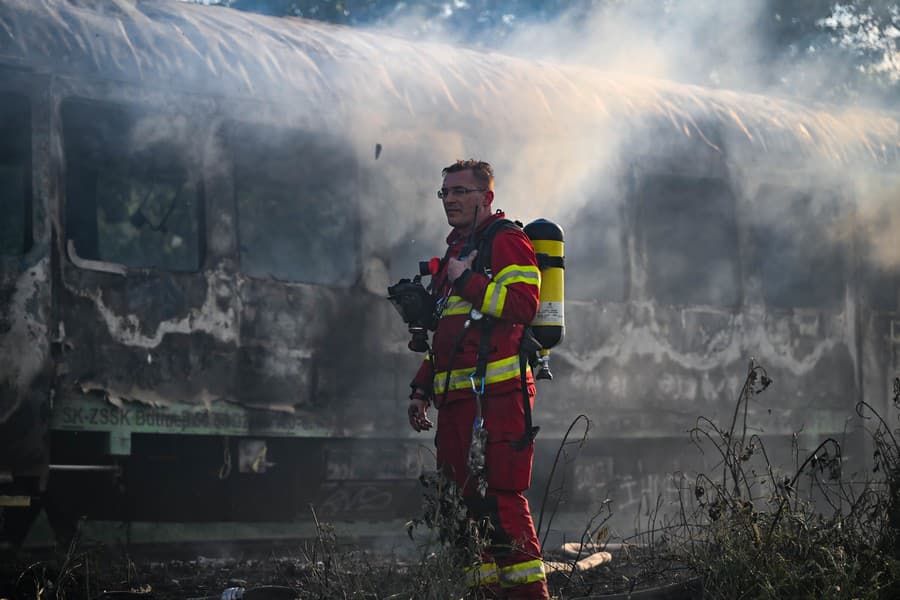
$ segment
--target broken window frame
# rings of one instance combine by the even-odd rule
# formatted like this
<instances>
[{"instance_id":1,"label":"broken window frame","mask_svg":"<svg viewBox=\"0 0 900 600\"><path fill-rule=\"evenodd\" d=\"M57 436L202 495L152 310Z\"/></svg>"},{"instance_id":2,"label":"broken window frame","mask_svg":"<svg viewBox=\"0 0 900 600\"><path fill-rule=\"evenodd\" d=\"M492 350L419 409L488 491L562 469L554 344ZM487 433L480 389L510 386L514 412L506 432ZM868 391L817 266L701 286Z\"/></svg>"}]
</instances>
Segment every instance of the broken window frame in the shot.
<instances>
[{"instance_id":1,"label":"broken window frame","mask_svg":"<svg viewBox=\"0 0 900 600\"><path fill-rule=\"evenodd\" d=\"M896 263L896 255L892 255L893 260L883 256L877 256L884 251L875 248L892 238L896 239L896 235L890 236L896 220L887 206L862 211L856 206L856 231L853 245L858 255L855 263L858 267L858 293L862 298L864 306L878 312L888 312L900 313L900 263ZM877 194L889 197L900 191L900 174L868 173L867 178L871 187L878 190Z\"/></svg>"},{"instance_id":2,"label":"broken window frame","mask_svg":"<svg viewBox=\"0 0 900 600\"><path fill-rule=\"evenodd\" d=\"M628 281L627 224L622 189L624 182L611 175L602 179L605 186L590 194L590 198L577 215L565 232L566 238L565 250L567 267L573 275L566 280L566 298L571 301L610 303L621 303L627 299L629 288Z\"/></svg>"},{"instance_id":3,"label":"broken window frame","mask_svg":"<svg viewBox=\"0 0 900 600\"><path fill-rule=\"evenodd\" d=\"M819 244L825 242L828 228L837 218L851 218L838 193L826 190L797 188L781 183L763 183L748 200L749 206L745 216L748 253L747 268L760 282L762 300L766 306L776 309L797 309L834 310L843 304L848 284L850 252L847 241L835 240L829 253ZM808 233L789 226L802 217L773 214L769 208L760 204L760 198L779 195L781 200L767 200L776 203L775 211L785 210L786 202L816 204L835 211L832 219L822 231L811 234L818 241L802 244L797 243L797 237ZM787 275L778 278L778 284L772 274L775 269L786 270ZM839 271L834 277L822 277L821 273ZM781 235L776 238L775 226L781 227ZM767 216L755 216L754 211L766 212ZM808 281L809 286L802 286L797 282ZM779 249L772 249L775 243L780 243Z\"/></svg>"},{"instance_id":4,"label":"broken window frame","mask_svg":"<svg viewBox=\"0 0 900 600\"><path fill-rule=\"evenodd\" d=\"M359 282L361 270L360 241L361 223L359 207L359 166L351 151L339 137L318 131L232 119L223 123L221 134L230 157L232 178L237 252L241 273L250 278L348 289ZM302 222L301 218L290 218L291 208L273 221L284 228L275 234L272 229L252 228L248 225L265 210L244 211L241 198L249 189L256 195L264 190L264 196L280 195L284 201L275 206L293 207L294 216L303 210L308 193L333 194L332 203L314 199L314 206L331 208L331 213ZM310 166L305 167L324 183L314 180L309 183L287 180L298 176L304 167L299 155L293 151L296 145L310 148L315 159L331 160L330 167L343 164L344 172L331 172L323 163L318 170ZM333 269L305 271L292 271L294 265L301 267L314 263L302 262L305 257L321 255L315 250L330 243L343 254L332 262ZM278 242L296 253L299 261L274 264L252 257L251 248L260 248L274 256ZM252 148L254 156L265 155L275 156L283 163L294 157L291 172L253 159L249 153ZM327 237L321 235L325 228L336 225L339 232ZM252 173L251 187L246 186L241 170ZM335 275L328 278L327 273L333 271ZM336 223L333 216L343 220Z\"/></svg>"},{"instance_id":5,"label":"broken window frame","mask_svg":"<svg viewBox=\"0 0 900 600\"><path fill-rule=\"evenodd\" d=\"M742 301L742 273L739 244L736 195L726 179L715 175L646 171L639 175L633 192L637 205L635 229L645 271L647 297L659 303L674 306L708 306L735 309ZM689 248L705 258L710 256L698 244L697 228L680 229L676 220L668 218L653 223L647 215L659 197L673 209L669 217L686 218L683 204L677 207L677 195L669 188L662 194L654 194L650 182L666 180L684 187L678 196L688 196L696 209L711 208L715 213L706 214L715 219L715 227L708 229L712 237L718 238L707 243L707 247L714 247L720 263L726 268L719 271L730 279L729 288L717 298L715 291L721 287L712 282L712 269L694 271L688 266L673 275L669 269L662 269L655 259L664 256L670 259L678 253L690 263ZM654 230L654 226L660 226L671 232L676 241L681 231L693 232L689 238L665 247L656 243L660 232ZM693 292L684 294L672 287L680 276ZM704 278L704 284L699 287L685 278L693 273Z\"/></svg>"},{"instance_id":6,"label":"broken window frame","mask_svg":"<svg viewBox=\"0 0 900 600\"><path fill-rule=\"evenodd\" d=\"M60 112L65 171L65 193L64 214L68 256L77 268L123 274L130 270L195 273L202 270L206 256L206 202L200 149L196 145L205 124L198 125L188 115L122 100L99 100L73 93L62 100ZM168 121L179 118L191 124L190 135L185 135L181 141L171 138L156 141L151 150L137 148L123 137L133 132L146 116ZM108 206L100 206L102 187L115 187L116 182L128 196L130 204L120 208L129 213L126 220L106 222ZM112 234L117 227L121 231L138 230L132 250L116 252ZM151 211L147 206L154 188L158 191L168 186L168 204L163 197L157 211ZM98 145L92 149L86 144L80 148L73 145L105 135L112 143ZM86 211L90 215L83 223L89 230L87 237L78 231L75 222ZM69 111L92 113L87 123L76 123ZM188 225L171 232L167 228L180 217L189 217ZM76 197L75 188L80 185L84 189L93 188L92 198ZM186 251L171 261L166 260L166 253L186 245ZM142 256L139 247L149 239L154 255ZM106 251L102 251L104 228L107 232ZM165 247L153 241L160 233ZM137 209L127 210L137 200ZM160 164L147 166L150 160ZM79 183L79 178L87 179L87 183ZM128 243L126 235L118 235Z\"/></svg>"}]
</instances>

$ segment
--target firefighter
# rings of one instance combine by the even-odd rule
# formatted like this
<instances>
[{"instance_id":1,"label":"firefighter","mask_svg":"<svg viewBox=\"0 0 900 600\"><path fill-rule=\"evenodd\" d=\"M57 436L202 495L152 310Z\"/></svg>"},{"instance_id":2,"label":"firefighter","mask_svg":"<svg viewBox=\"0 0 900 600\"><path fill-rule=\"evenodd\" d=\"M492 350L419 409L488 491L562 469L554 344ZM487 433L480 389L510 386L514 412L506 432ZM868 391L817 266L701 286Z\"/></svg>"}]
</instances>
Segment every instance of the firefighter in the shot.
<instances>
[{"instance_id":1,"label":"firefighter","mask_svg":"<svg viewBox=\"0 0 900 600\"><path fill-rule=\"evenodd\" d=\"M501 211L491 212L494 192L492 165L472 159L454 163L443 170L443 184L438 194L452 230L447 238L448 250L432 277L432 291L439 299L432 347L412 381L408 413L410 425L418 432L432 428L427 411L432 404L438 409L436 438L438 468L461 488L471 517L477 521L490 520L490 560L470 574L470 584L499 588L501 598L544 599L549 597L539 544L525 493L530 486L533 452L533 433L528 436L536 387L529 367L520 358L520 343L527 325L534 319L539 305L540 275L531 241L519 227L490 227L507 221ZM480 473L472 464L473 438L484 433ZM487 234L492 238L488 249L478 243ZM478 255L490 255L489 264L481 264Z\"/></svg>"}]
</instances>

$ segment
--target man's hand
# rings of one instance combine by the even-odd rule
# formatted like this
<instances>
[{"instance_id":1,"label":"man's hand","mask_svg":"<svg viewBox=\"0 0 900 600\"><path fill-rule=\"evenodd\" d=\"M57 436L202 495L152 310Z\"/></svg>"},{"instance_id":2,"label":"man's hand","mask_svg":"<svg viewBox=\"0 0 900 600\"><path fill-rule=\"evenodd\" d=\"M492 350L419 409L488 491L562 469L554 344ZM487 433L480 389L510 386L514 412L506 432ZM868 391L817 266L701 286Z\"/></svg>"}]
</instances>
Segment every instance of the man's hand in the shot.
<instances>
[{"instance_id":1,"label":"man's hand","mask_svg":"<svg viewBox=\"0 0 900 600\"><path fill-rule=\"evenodd\" d=\"M471 268L478 253L477 250L473 250L466 258L462 260L455 258L449 258L447 266L447 274L448 280L452 283L465 271Z\"/></svg>"},{"instance_id":2,"label":"man's hand","mask_svg":"<svg viewBox=\"0 0 900 600\"><path fill-rule=\"evenodd\" d=\"M414 397L410 399L408 407L408 416L411 427L417 432L426 431L432 428L432 423L427 416L427 411L429 407L429 403L425 398Z\"/></svg>"}]
</instances>

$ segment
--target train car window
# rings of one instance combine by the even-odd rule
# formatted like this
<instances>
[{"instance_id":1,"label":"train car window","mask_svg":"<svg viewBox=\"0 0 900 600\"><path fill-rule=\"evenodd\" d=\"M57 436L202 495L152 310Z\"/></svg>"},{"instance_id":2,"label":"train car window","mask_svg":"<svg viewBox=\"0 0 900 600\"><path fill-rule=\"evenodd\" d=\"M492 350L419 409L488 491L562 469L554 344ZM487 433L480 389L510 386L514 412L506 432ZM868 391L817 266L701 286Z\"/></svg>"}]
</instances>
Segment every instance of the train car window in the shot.
<instances>
[{"instance_id":1,"label":"train car window","mask_svg":"<svg viewBox=\"0 0 900 600\"><path fill-rule=\"evenodd\" d=\"M888 265L873 264L868 256L861 268L861 281L865 295L867 306L880 311L900 311L900 267Z\"/></svg>"},{"instance_id":2,"label":"train car window","mask_svg":"<svg viewBox=\"0 0 900 600\"><path fill-rule=\"evenodd\" d=\"M354 284L358 273L358 221L354 207L357 193L354 161L346 147L324 135L295 130L285 130L242 123L232 123L226 128L233 162L235 198L237 207L241 270L250 276L327 285L348 286Z\"/></svg>"},{"instance_id":3,"label":"train car window","mask_svg":"<svg viewBox=\"0 0 900 600\"><path fill-rule=\"evenodd\" d=\"M201 155L195 144L200 137L193 121L182 115L164 114L130 106L106 104L70 99L63 103L63 128L66 163L66 232L81 258L117 263L136 268L152 268L171 271L197 271L201 264L203 203L200 170L196 157Z\"/></svg>"},{"instance_id":4,"label":"train car window","mask_svg":"<svg viewBox=\"0 0 900 600\"><path fill-rule=\"evenodd\" d=\"M843 244L831 229L840 217L840 207L835 196L764 184L757 194L748 212L750 253L749 268L760 277L765 302L769 305L787 308L827 308L839 305L844 300L846 268Z\"/></svg>"},{"instance_id":5,"label":"train car window","mask_svg":"<svg viewBox=\"0 0 900 600\"><path fill-rule=\"evenodd\" d=\"M646 258L647 292L663 304L733 306L739 302L738 246L734 197L726 182L720 179L654 175L644 177L638 182L636 190L639 202L636 226Z\"/></svg>"},{"instance_id":6,"label":"train car window","mask_svg":"<svg viewBox=\"0 0 900 600\"><path fill-rule=\"evenodd\" d=\"M27 97L16 94L0 93L0 255L14 256L23 254L30 249L32 242L31 163L30 107Z\"/></svg>"},{"instance_id":7,"label":"train car window","mask_svg":"<svg viewBox=\"0 0 900 600\"><path fill-rule=\"evenodd\" d=\"M565 249L567 268L570 274L566 279L566 297L572 300L610 302L622 302L625 298L625 256L623 250L622 212L623 204L618 190L605 189L597 192L564 228L566 239Z\"/></svg>"},{"instance_id":8,"label":"train car window","mask_svg":"<svg viewBox=\"0 0 900 600\"><path fill-rule=\"evenodd\" d=\"M854 242L858 256L859 281L865 306L880 311L900 311L900 237L897 230L900 217L900 181L889 181L880 185L876 182L870 183L863 195L869 200L856 206L854 212L854 221L858 232Z\"/></svg>"}]
</instances>

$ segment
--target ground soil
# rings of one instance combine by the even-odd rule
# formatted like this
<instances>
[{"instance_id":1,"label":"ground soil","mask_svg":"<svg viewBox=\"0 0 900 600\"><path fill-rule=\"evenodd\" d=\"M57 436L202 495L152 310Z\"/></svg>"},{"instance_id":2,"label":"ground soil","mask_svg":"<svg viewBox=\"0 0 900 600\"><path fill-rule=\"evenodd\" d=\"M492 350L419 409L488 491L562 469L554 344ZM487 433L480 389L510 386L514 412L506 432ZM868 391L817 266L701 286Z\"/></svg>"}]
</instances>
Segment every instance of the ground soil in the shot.
<instances>
[{"instance_id":1,"label":"ground soil","mask_svg":"<svg viewBox=\"0 0 900 600\"><path fill-rule=\"evenodd\" d=\"M259 593L255 598L282 598L289 588L302 598L323 597L320 592L308 595L310 578L314 568L309 559L310 554L299 542L297 547L279 546L263 557L259 547L249 551L236 549L245 556L238 558L187 557L191 549L182 547L156 548L149 552L99 546L71 552L45 550L25 552L0 558L0 600L64 598L70 600L106 598L220 599L224 590L231 587L242 587L248 590L271 586L267 594ZM612 562L586 572L552 572L548 579L551 595L561 600L627 593L680 583L692 579L692 574L678 563L642 550L633 548L614 552ZM393 556L379 556L366 551L367 572L393 578L391 588L397 589L397 577L403 577L410 563ZM380 598L378 594L353 595L358 598ZM547 559L564 560L563 556L549 553ZM344 560L345 568L353 562Z\"/></svg>"}]
</instances>

